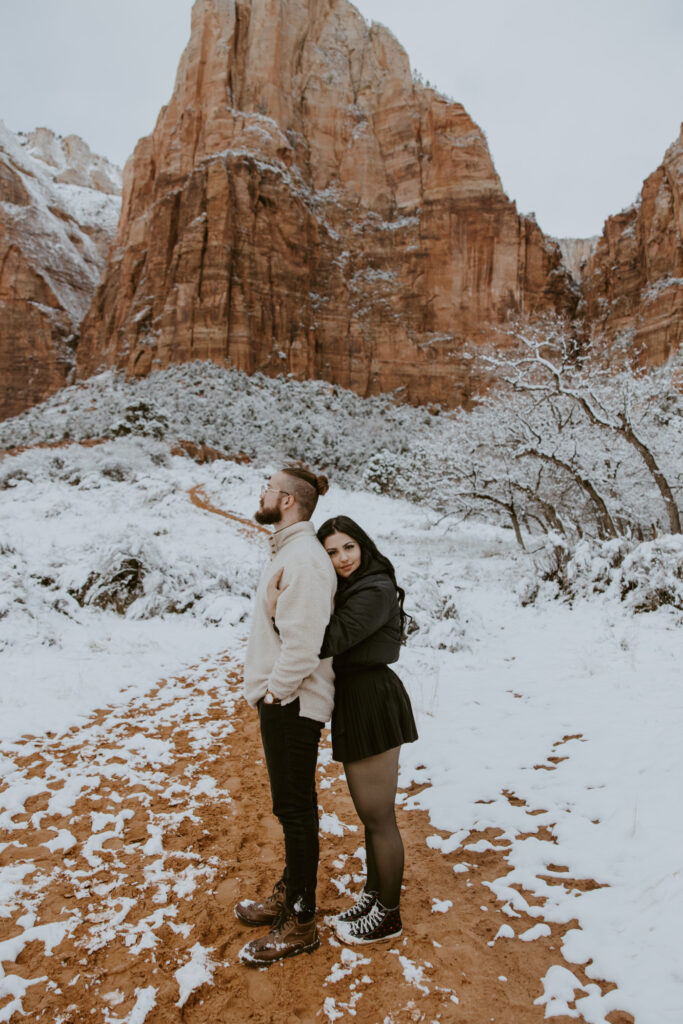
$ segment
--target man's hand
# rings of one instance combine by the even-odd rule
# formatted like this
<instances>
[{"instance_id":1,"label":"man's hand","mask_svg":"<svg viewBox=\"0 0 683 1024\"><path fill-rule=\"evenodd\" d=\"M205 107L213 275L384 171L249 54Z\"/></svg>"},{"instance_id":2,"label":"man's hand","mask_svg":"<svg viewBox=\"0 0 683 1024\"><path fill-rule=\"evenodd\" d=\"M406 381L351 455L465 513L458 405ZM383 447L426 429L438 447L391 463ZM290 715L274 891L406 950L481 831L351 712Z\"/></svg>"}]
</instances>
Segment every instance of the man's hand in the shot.
<instances>
[{"instance_id":1,"label":"man's hand","mask_svg":"<svg viewBox=\"0 0 683 1024\"><path fill-rule=\"evenodd\" d=\"M277 602L282 593L288 588L289 584L281 585L282 576L285 568L282 568L271 578L267 586L266 591L267 608L268 614L271 619L275 618Z\"/></svg>"}]
</instances>

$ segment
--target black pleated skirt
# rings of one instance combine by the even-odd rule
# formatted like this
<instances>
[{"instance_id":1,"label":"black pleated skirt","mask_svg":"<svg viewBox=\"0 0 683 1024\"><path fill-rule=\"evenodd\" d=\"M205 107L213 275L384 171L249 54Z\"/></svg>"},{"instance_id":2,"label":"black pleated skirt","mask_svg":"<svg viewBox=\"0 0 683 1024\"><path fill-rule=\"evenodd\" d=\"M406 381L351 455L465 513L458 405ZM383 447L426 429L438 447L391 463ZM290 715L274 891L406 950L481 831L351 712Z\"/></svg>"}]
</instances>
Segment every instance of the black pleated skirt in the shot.
<instances>
[{"instance_id":1,"label":"black pleated skirt","mask_svg":"<svg viewBox=\"0 0 683 1024\"><path fill-rule=\"evenodd\" d=\"M386 665L358 666L337 675L335 681L335 702L331 726L333 759L346 763L369 757L417 739L418 735L409 697L399 677Z\"/></svg>"}]
</instances>

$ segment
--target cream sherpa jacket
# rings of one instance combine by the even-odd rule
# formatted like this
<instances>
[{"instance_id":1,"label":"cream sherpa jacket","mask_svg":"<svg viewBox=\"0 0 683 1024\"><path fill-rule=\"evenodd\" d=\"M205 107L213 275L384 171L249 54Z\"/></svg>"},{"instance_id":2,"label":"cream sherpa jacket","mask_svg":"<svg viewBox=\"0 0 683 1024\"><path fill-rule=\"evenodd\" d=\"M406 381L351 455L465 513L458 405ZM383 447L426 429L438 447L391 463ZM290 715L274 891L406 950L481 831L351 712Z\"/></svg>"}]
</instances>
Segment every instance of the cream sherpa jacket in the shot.
<instances>
[{"instance_id":1,"label":"cream sherpa jacket","mask_svg":"<svg viewBox=\"0 0 683 1024\"><path fill-rule=\"evenodd\" d=\"M299 698L301 715L324 723L330 718L334 702L334 678L331 658L319 659L324 633L332 612L336 587L336 574L329 557L317 539L312 522L297 522L274 533L270 539L271 558L262 575L257 592L245 662L244 685L245 698L254 707L268 689L285 704ZM276 622L279 633L275 631L267 610L266 589L269 581L283 567L284 571L281 583L287 586L277 603Z\"/></svg>"}]
</instances>

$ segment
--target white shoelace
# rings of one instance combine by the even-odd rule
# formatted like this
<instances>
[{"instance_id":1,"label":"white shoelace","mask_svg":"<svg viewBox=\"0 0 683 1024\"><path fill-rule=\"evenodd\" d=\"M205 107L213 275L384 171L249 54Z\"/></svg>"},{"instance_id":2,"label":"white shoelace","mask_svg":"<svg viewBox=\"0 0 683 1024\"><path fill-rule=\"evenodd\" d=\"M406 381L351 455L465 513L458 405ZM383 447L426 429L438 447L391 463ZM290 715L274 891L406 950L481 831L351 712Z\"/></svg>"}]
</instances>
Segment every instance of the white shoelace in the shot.
<instances>
[{"instance_id":1,"label":"white shoelace","mask_svg":"<svg viewBox=\"0 0 683 1024\"><path fill-rule=\"evenodd\" d=\"M363 891L358 897L353 906L339 916L339 920L343 922L345 920L344 915L353 915L350 920L356 920L360 916L366 913L370 908L375 900L375 896L369 892Z\"/></svg>"},{"instance_id":2,"label":"white shoelace","mask_svg":"<svg viewBox=\"0 0 683 1024\"><path fill-rule=\"evenodd\" d=\"M371 931L382 923L388 911L377 902L375 902L367 914L351 924L351 928L354 932L360 935L364 935Z\"/></svg>"},{"instance_id":3,"label":"white shoelace","mask_svg":"<svg viewBox=\"0 0 683 1024\"><path fill-rule=\"evenodd\" d=\"M356 902L354 909L360 909L365 906L369 907L375 900L375 896L369 892L363 891L359 896Z\"/></svg>"}]
</instances>

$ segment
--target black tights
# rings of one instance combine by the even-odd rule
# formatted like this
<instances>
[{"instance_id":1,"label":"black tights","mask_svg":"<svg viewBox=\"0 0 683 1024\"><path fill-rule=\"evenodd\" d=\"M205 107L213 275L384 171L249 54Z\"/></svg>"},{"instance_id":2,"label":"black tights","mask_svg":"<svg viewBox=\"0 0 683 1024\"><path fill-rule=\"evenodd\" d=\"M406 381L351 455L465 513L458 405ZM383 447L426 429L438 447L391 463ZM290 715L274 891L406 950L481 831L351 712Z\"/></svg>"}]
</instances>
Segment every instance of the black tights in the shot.
<instances>
[{"instance_id":1,"label":"black tights","mask_svg":"<svg viewBox=\"0 0 683 1024\"><path fill-rule=\"evenodd\" d=\"M365 838L367 869L366 891L378 892L380 901L385 907L392 908L399 906L404 863L404 848L395 817L395 801L398 777L399 746L380 754L343 764L350 793L357 813L365 829Z\"/></svg>"}]
</instances>

